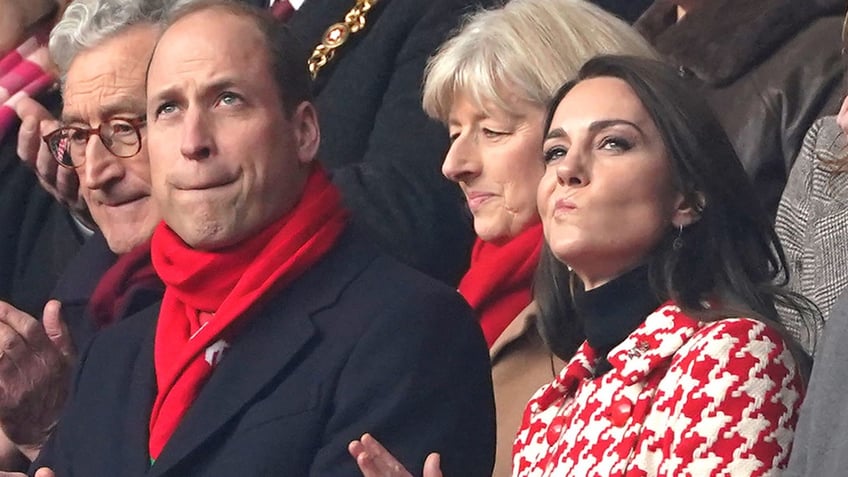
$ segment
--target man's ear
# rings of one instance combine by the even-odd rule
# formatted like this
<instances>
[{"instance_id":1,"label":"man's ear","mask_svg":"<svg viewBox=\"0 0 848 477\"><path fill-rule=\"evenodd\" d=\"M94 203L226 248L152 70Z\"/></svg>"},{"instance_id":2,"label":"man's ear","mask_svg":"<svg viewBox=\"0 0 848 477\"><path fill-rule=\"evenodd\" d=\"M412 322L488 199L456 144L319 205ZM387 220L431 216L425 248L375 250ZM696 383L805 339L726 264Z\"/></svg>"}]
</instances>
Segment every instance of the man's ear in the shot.
<instances>
[{"instance_id":1,"label":"man's ear","mask_svg":"<svg viewBox=\"0 0 848 477\"><path fill-rule=\"evenodd\" d=\"M673 213L671 220L674 227L686 227L700 220L702 212L706 206L706 199L702 193L697 191L686 195L681 194L678 199L677 205Z\"/></svg>"},{"instance_id":2,"label":"man's ear","mask_svg":"<svg viewBox=\"0 0 848 477\"><path fill-rule=\"evenodd\" d=\"M293 128L295 143L298 159L301 164L307 165L316 159L317 154L320 143L320 128L318 122L317 112L314 106L311 102L305 101L300 103L292 114L291 120Z\"/></svg>"}]
</instances>

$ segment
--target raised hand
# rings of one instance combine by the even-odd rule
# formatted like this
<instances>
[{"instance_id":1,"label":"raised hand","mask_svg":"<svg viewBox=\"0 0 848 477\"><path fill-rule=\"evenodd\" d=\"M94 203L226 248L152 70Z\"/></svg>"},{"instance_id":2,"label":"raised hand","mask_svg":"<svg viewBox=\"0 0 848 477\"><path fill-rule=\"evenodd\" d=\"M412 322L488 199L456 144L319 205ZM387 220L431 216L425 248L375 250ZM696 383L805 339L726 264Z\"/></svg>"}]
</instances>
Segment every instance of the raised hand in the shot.
<instances>
[{"instance_id":1,"label":"raised hand","mask_svg":"<svg viewBox=\"0 0 848 477\"><path fill-rule=\"evenodd\" d=\"M366 433L358 440L352 441L348 447L349 453L356 461L364 477L413 477L402 464L371 435ZM422 477L442 477L440 466L440 455L432 452L425 461Z\"/></svg>"},{"instance_id":2,"label":"raised hand","mask_svg":"<svg viewBox=\"0 0 848 477\"><path fill-rule=\"evenodd\" d=\"M0 426L9 439L31 460L35 458L57 422L62 407L68 394L72 364L75 358L75 352L67 327L61 319L59 301L52 300L45 306L42 322L6 303L0 302Z\"/></svg>"},{"instance_id":3,"label":"raised hand","mask_svg":"<svg viewBox=\"0 0 848 477\"><path fill-rule=\"evenodd\" d=\"M42 187L57 200L70 209L81 219L89 221L87 209L79 190L80 185L76 172L72 169L61 167L53 157L48 147L41 138L58 128L60 124L47 110L36 101L30 98L21 98L15 105L15 110L21 120L18 137L18 145L17 152L23 163L35 172Z\"/></svg>"},{"instance_id":4,"label":"raised hand","mask_svg":"<svg viewBox=\"0 0 848 477\"><path fill-rule=\"evenodd\" d=\"M841 129L848 134L848 95L844 99L839 112L837 116L837 122Z\"/></svg>"}]
</instances>

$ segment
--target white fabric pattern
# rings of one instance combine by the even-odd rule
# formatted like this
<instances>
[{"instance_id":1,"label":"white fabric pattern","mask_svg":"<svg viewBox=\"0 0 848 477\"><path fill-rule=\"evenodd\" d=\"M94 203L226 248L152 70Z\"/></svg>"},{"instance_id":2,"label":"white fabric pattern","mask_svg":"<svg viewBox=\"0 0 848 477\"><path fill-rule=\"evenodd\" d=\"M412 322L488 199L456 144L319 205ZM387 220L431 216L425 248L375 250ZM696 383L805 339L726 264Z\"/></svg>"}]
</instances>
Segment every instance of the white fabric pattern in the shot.
<instances>
[{"instance_id":1,"label":"white fabric pattern","mask_svg":"<svg viewBox=\"0 0 848 477\"><path fill-rule=\"evenodd\" d=\"M514 475L518 477L655 476L770 476L786 465L802 396L802 385L793 357L779 334L759 321L743 318L727 319L705 324L689 318L675 306L667 303L647 317L645 322L607 355L614 369L594 379L595 352L585 343L555 381L539 390L529 403L514 448Z\"/></svg>"}]
</instances>

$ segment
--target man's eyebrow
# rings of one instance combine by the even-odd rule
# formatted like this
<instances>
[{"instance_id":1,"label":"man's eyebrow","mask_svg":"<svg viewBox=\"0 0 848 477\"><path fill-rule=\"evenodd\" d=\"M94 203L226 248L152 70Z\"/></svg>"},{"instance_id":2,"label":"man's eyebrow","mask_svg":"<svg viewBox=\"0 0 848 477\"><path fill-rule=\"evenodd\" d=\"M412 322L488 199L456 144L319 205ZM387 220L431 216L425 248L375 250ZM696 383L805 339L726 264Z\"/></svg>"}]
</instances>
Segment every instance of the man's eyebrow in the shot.
<instances>
[{"instance_id":1,"label":"man's eyebrow","mask_svg":"<svg viewBox=\"0 0 848 477\"><path fill-rule=\"evenodd\" d=\"M202 95L206 95L211 92L216 93L222 90L238 86L240 82L238 78L229 76L224 76L200 85ZM150 101L160 101L164 99L178 97L182 95L180 86L176 84L168 85L153 94L149 98Z\"/></svg>"}]
</instances>

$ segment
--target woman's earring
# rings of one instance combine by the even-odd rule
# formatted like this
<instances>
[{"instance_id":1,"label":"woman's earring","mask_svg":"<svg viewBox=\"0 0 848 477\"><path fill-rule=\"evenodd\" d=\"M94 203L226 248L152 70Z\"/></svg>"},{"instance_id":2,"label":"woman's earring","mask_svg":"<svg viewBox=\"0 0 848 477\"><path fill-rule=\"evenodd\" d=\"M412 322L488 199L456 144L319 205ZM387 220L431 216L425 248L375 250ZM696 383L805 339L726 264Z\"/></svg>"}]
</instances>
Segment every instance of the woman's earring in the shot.
<instances>
[{"instance_id":1,"label":"woman's earring","mask_svg":"<svg viewBox=\"0 0 848 477\"><path fill-rule=\"evenodd\" d=\"M684 244L682 237L683 225L679 225L679 232L677 237L673 240L672 247L674 251L678 251L682 249Z\"/></svg>"}]
</instances>

